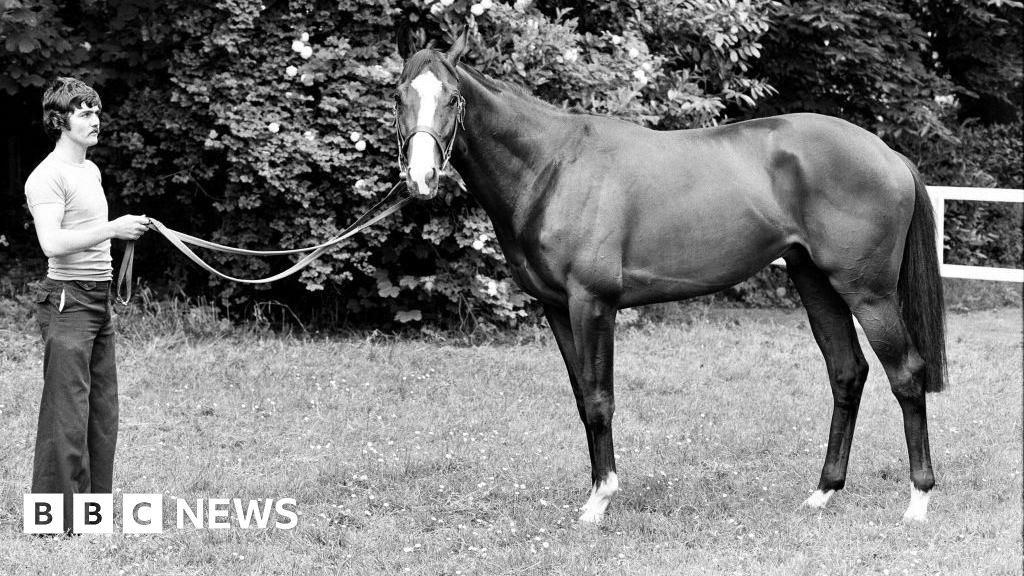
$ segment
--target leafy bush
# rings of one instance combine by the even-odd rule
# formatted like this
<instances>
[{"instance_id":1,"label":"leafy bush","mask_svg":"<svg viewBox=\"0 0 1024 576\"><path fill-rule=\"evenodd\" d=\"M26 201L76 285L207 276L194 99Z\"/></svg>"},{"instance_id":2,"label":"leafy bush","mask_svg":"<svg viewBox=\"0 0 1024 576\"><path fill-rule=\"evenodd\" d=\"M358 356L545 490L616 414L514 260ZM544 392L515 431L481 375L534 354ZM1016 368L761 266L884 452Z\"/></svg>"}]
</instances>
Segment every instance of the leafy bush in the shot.
<instances>
[{"instance_id":1,"label":"leafy bush","mask_svg":"<svg viewBox=\"0 0 1024 576\"><path fill-rule=\"evenodd\" d=\"M929 36L892 0L840 5L821 1L721 0L576 0L569 11L560 0L424 0L296 0L291 2L148 0L69 3L7 0L0 13L0 97L4 103L35 118L43 81L59 73L78 75L100 88L108 130L93 157L103 167L112 213L146 213L177 229L224 243L254 248L306 246L332 237L387 192L398 175L391 97L401 65L394 42L396 28L443 45L466 25L473 33L468 62L482 71L522 85L549 102L581 112L614 115L659 128L705 127L737 117L794 109L819 111L851 118L902 147L921 151L922 167L931 182L952 183L1019 182L1019 132L972 132L981 128L950 128L933 96L952 91L927 58ZM185 292L254 315L264 302L277 301L303 318L326 323L428 323L460 327L512 325L531 314L533 304L513 285L486 215L453 178L443 181L443 195L434 203L413 205L325 255L296 278L256 287L222 281L193 266L163 242L146 236L138 246L138 269L159 293L154 300ZM974 238L949 237L954 258L1020 259L1020 240L1002 227L990 242L994 209L976 205L970 214L951 208L951 223L985 231ZM784 276L776 269L732 291L744 300L761 303L792 300ZM292 260L239 258L213 254L209 260L233 276L260 277L285 268ZM11 204L21 201L20 184L6 181Z\"/></svg>"}]
</instances>

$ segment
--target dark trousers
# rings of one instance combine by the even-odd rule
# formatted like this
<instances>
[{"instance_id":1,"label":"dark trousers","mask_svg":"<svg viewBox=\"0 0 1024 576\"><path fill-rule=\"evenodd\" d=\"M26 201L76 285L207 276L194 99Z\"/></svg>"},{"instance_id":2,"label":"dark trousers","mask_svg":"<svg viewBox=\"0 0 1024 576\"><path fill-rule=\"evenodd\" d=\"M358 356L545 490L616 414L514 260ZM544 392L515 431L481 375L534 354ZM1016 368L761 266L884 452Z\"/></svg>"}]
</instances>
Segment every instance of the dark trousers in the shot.
<instances>
[{"instance_id":1,"label":"dark trousers","mask_svg":"<svg viewBox=\"0 0 1024 576\"><path fill-rule=\"evenodd\" d=\"M38 318L45 349L43 366L44 378L35 450L32 487L32 493L64 493L64 530L70 533L72 525L72 493L111 493L114 458L118 427L118 405L114 329L109 298L110 282L58 281L46 278L38 298Z\"/></svg>"}]
</instances>

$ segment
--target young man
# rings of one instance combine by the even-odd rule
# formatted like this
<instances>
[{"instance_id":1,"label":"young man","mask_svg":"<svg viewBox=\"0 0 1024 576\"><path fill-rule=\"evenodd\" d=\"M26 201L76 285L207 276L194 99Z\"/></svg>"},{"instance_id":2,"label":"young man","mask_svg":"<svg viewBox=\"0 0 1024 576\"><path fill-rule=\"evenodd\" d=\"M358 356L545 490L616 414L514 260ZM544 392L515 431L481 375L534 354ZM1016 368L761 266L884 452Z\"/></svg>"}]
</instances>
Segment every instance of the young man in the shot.
<instances>
[{"instance_id":1,"label":"young man","mask_svg":"<svg viewBox=\"0 0 1024 576\"><path fill-rule=\"evenodd\" d=\"M112 493L113 464L118 426L118 406L114 335L109 296L112 275L110 239L135 240L147 229L148 218L128 214L110 222L98 167L86 158L87 150L98 143L101 103L97 92L79 80L60 77L49 86L43 97L43 127L56 141L54 149L31 173L24 187L28 205L32 214L40 246L48 258L48 272L38 296L38 316L45 349L43 366L44 376L34 460L32 493L64 493L64 532L72 532L72 493Z\"/></svg>"}]
</instances>

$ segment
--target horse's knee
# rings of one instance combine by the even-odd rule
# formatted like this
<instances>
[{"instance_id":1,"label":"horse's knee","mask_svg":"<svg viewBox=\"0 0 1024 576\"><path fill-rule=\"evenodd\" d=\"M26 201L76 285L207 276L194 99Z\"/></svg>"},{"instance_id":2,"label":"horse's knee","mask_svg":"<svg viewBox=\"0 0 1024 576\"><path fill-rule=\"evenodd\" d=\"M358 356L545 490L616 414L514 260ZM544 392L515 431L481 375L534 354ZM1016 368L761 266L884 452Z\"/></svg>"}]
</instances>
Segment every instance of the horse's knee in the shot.
<instances>
[{"instance_id":1,"label":"horse's knee","mask_svg":"<svg viewBox=\"0 0 1024 576\"><path fill-rule=\"evenodd\" d=\"M859 404L868 374L869 366L865 360L859 358L854 362L836 369L832 376L833 396L836 404L845 407L855 406Z\"/></svg>"}]
</instances>

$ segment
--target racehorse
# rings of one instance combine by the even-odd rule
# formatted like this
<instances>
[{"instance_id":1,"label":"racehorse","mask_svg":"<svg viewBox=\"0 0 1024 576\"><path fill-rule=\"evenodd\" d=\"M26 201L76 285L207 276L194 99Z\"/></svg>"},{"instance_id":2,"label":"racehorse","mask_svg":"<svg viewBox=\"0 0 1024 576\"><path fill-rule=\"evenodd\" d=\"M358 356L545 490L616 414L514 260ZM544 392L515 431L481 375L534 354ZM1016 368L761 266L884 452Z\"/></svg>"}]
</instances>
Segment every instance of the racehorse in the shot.
<instances>
[{"instance_id":1,"label":"racehorse","mask_svg":"<svg viewBox=\"0 0 1024 576\"><path fill-rule=\"evenodd\" d=\"M925 393L943 390L946 381L943 302L935 243L934 220L926 189L914 165L872 134L840 119L814 114L783 115L703 129L656 131L609 117L571 113L542 102L515 85L489 77L460 62L468 47L465 32L445 54L427 47L411 55L400 47L405 62L396 92L396 129L410 193L426 200L437 194L439 174L450 162L488 215L517 285L541 302L567 370L587 439L592 467L592 488L581 510L580 522L600 522L618 486L613 445L613 334L618 309L709 294L738 283L781 256L805 307L812 332L825 360L834 403L826 455L818 486L804 504L820 509L844 485L855 422L868 370L853 321L855 316L883 367L902 412L910 463L911 499L903 519L924 522L934 478L928 442Z\"/></svg>"}]
</instances>

